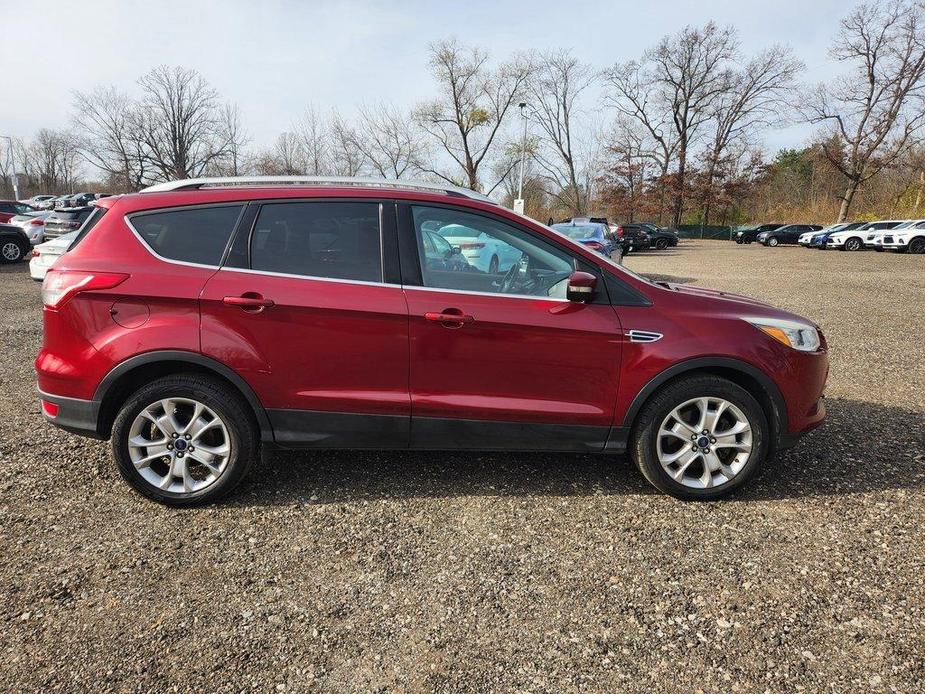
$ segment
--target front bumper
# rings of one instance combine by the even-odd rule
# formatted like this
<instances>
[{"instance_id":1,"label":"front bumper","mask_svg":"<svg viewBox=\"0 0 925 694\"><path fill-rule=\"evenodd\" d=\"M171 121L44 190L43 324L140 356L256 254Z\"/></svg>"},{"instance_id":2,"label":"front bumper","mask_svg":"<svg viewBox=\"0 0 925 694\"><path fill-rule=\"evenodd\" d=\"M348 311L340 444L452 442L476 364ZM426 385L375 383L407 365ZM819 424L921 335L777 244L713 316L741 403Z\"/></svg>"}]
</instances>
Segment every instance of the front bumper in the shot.
<instances>
[{"instance_id":1,"label":"front bumper","mask_svg":"<svg viewBox=\"0 0 925 694\"><path fill-rule=\"evenodd\" d=\"M69 432L80 435L97 439L103 439L107 438L98 431L100 402L66 397L45 393L39 390L41 412L46 421Z\"/></svg>"}]
</instances>

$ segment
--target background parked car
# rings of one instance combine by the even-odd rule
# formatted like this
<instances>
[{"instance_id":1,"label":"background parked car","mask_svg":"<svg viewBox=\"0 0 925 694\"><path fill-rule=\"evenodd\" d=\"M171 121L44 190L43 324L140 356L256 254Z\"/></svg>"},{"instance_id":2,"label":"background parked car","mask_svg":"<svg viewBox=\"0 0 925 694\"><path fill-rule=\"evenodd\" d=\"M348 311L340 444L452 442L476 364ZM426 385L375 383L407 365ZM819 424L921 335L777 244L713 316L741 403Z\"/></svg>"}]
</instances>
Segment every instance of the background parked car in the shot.
<instances>
[{"instance_id":1,"label":"background parked car","mask_svg":"<svg viewBox=\"0 0 925 694\"><path fill-rule=\"evenodd\" d=\"M883 239L883 248L886 250L891 250L902 253L907 251L913 254L921 254L925 253L925 221L919 221L908 227L900 230L899 227L884 234Z\"/></svg>"},{"instance_id":2,"label":"background parked car","mask_svg":"<svg viewBox=\"0 0 925 694\"><path fill-rule=\"evenodd\" d=\"M807 232L818 231L822 229L821 225L793 224L780 227L774 230L764 231L757 235L756 240L766 246L772 247L783 244L797 244L801 235Z\"/></svg>"},{"instance_id":3,"label":"background parked car","mask_svg":"<svg viewBox=\"0 0 925 694\"><path fill-rule=\"evenodd\" d=\"M48 270L60 256L68 250L80 232L74 231L63 235L53 240L42 243L33 248L29 265L30 277L37 281L43 281Z\"/></svg>"},{"instance_id":4,"label":"background parked car","mask_svg":"<svg viewBox=\"0 0 925 694\"><path fill-rule=\"evenodd\" d=\"M864 250L864 241L867 235L865 232L873 230L886 230L891 229L901 224L905 220L883 220L869 223L858 229L850 230L843 230L829 234L826 240L826 248L851 251Z\"/></svg>"},{"instance_id":5,"label":"background parked car","mask_svg":"<svg viewBox=\"0 0 925 694\"><path fill-rule=\"evenodd\" d=\"M917 224L925 220L917 219L905 221L889 229L883 229L869 230L864 240L864 249L872 249L878 252L884 251L883 242L885 235L891 232L897 232L914 227Z\"/></svg>"},{"instance_id":6,"label":"background parked car","mask_svg":"<svg viewBox=\"0 0 925 694\"><path fill-rule=\"evenodd\" d=\"M610 233L609 226L603 223L562 223L553 225L552 228L567 237L579 242L597 252L608 257L616 250L618 245Z\"/></svg>"},{"instance_id":7,"label":"background parked car","mask_svg":"<svg viewBox=\"0 0 925 694\"><path fill-rule=\"evenodd\" d=\"M669 247L677 246L680 237L678 231L651 224L642 224L648 231L650 247L659 250L663 250Z\"/></svg>"},{"instance_id":8,"label":"background parked car","mask_svg":"<svg viewBox=\"0 0 925 694\"><path fill-rule=\"evenodd\" d=\"M83 223L96 208L92 207L57 209L45 219L45 230L44 234L45 240L51 240L69 232L79 229Z\"/></svg>"},{"instance_id":9,"label":"background parked car","mask_svg":"<svg viewBox=\"0 0 925 694\"><path fill-rule=\"evenodd\" d=\"M820 231L809 231L802 234L799 238L798 243L802 246L807 248L811 247L815 238L819 236L823 236L838 231L849 229L858 229L864 225L864 222L859 222L843 223L845 222L824 226Z\"/></svg>"},{"instance_id":10,"label":"background parked car","mask_svg":"<svg viewBox=\"0 0 925 694\"><path fill-rule=\"evenodd\" d=\"M21 227L32 245L36 245L44 240L45 219L52 213L46 210L33 212L28 214L14 216L8 223Z\"/></svg>"},{"instance_id":11,"label":"background parked car","mask_svg":"<svg viewBox=\"0 0 925 694\"><path fill-rule=\"evenodd\" d=\"M633 251L650 248L650 239L648 226L638 223L627 224L618 225L617 230L617 234L622 240L624 253L629 253Z\"/></svg>"},{"instance_id":12,"label":"background parked car","mask_svg":"<svg viewBox=\"0 0 925 694\"><path fill-rule=\"evenodd\" d=\"M26 258L32 246L20 226L8 224L0 224L0 263L13 263L18 262Z\"/></svg>"},{"instance_id":13,"label":"background parked car","mask_svg":"<svg viewBox=\"0 0 925 694\"><path fill-rule=\"evenodd\" d=\"M733 238L737 244L749 244L755 241L759 233L775 230L784 226L784 224L771 223L754 226L740 228L736 232Z\"/></svg>"},{"instance_id":14,"label":"background parked car","mask_svg":"<svg viewBox=\"0 0 925 694\"><path fill-rule=\"evenodd\" d=\"M9 200L4 200L0 202L0 223L8 223L14 216L21 215L36 211L34 207L25 203Z\"/></svg>"},{"instance_id":15,"label":"background parked car","mask_svg":"<svg viewBox=\"0 0 925 694\"><path fill-rule=\"evenodd\" d=\"M440 235L451 245L459 248L469 265L477 270L491 274L496 274L507 271L522 255L521 251L498 239L477 230L472 229L459 224L449 224L439 228L429 229Z\"/></svg>"},{"instance_id":16,"label":"background parked car","mask_svg":"<svg viewBox=\"0 0 925 694\"><path fill-rule=\"evenodd\" d=\"M43 209L43 205L50 200L54 199L55 195L43 194L39 194L25 200L19 201L38 209Z\"/></svg>"}]
</instances>

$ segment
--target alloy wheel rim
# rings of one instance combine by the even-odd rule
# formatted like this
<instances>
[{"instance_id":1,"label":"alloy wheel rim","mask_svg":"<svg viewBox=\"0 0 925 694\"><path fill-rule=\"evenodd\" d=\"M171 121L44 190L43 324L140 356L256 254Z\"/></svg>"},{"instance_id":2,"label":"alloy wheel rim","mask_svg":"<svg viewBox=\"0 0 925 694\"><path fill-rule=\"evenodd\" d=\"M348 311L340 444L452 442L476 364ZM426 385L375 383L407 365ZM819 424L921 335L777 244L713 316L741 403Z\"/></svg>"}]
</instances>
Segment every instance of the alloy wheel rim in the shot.
<instances>
[{"instance_id":1,"label":"alloy wheel rim","mask_svg":"<svg viewBox=\"0 0 925 694\"><path fill-rule=\"evenodd\" d=\"M198 401L187 398L165 398L148 405L136 417L129 430L128 443L130 458L137 471L147 483L162 491L178 494L192 494L212 485L225 473L233 451L227 425L216 412Z\"/></svg>"},{"instance_id":2,"label":"alloy wheel rim","mask_svg":"<svg viewBox=\"0 0 925 694\"><path fill-rule=\"evenodd\" d=\"M5 259L13 261L19 258L21 254L21 250L17 244L12 242L8 242L2 246L2 253Z\"/></svg>"},{"instance_id":3,"label":"alloy wheel rim","mask_svg":"<svg viewBox=\"0 0 925 694\"><path fill-rule=\"evenodd\" d=\"M663 420L657 434L657 456L664 471L676 482L688 488L709 489L728 483L742 471L752 452L753 440L751 424L740 408L726 399L714 397L701 397L686 401L671 411Z\"/></svg>"}]
</instances>

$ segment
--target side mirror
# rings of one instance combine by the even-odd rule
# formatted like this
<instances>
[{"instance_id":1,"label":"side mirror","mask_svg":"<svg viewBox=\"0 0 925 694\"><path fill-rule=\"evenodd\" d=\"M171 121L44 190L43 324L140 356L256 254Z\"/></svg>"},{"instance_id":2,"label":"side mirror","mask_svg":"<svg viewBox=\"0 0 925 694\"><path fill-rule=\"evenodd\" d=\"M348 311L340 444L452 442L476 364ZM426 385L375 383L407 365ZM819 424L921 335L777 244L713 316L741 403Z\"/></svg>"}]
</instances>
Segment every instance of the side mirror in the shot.
<instances>
[{"instance_id":1,"label":"side mirror","mask_svg":"<svg viewBox=\"0 0 925 694\"><path fill-rule=\"evenodd\" d=\"M569 301L578 302L588 302L594 297L597 281L597 277L589 273L580 271L574 271L568 279L567 292L566 297Z\"/></svg>"}]
</instances>

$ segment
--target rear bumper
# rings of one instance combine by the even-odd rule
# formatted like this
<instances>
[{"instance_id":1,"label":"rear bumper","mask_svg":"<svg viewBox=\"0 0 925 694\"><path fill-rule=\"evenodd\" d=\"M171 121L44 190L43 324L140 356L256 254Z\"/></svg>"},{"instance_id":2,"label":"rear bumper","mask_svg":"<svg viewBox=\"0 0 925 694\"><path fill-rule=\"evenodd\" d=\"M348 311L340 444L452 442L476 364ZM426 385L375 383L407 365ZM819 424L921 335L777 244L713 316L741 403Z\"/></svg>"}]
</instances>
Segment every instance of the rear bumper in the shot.
<instances>
[{"instance_id":1,"label":"rear bumper","mask_svg":"<svg viewBox=\"0 0 925 694\"><path fill-rule=\"evenodd\" d=\"M42 414L46 421L71 433L101 440L107 438L98 431L100 403L95 401L66 397L45 393L39 390ZM54 414L50 413L46 403L51 404L57 410Z\"/></svg>"}]
</instances>

